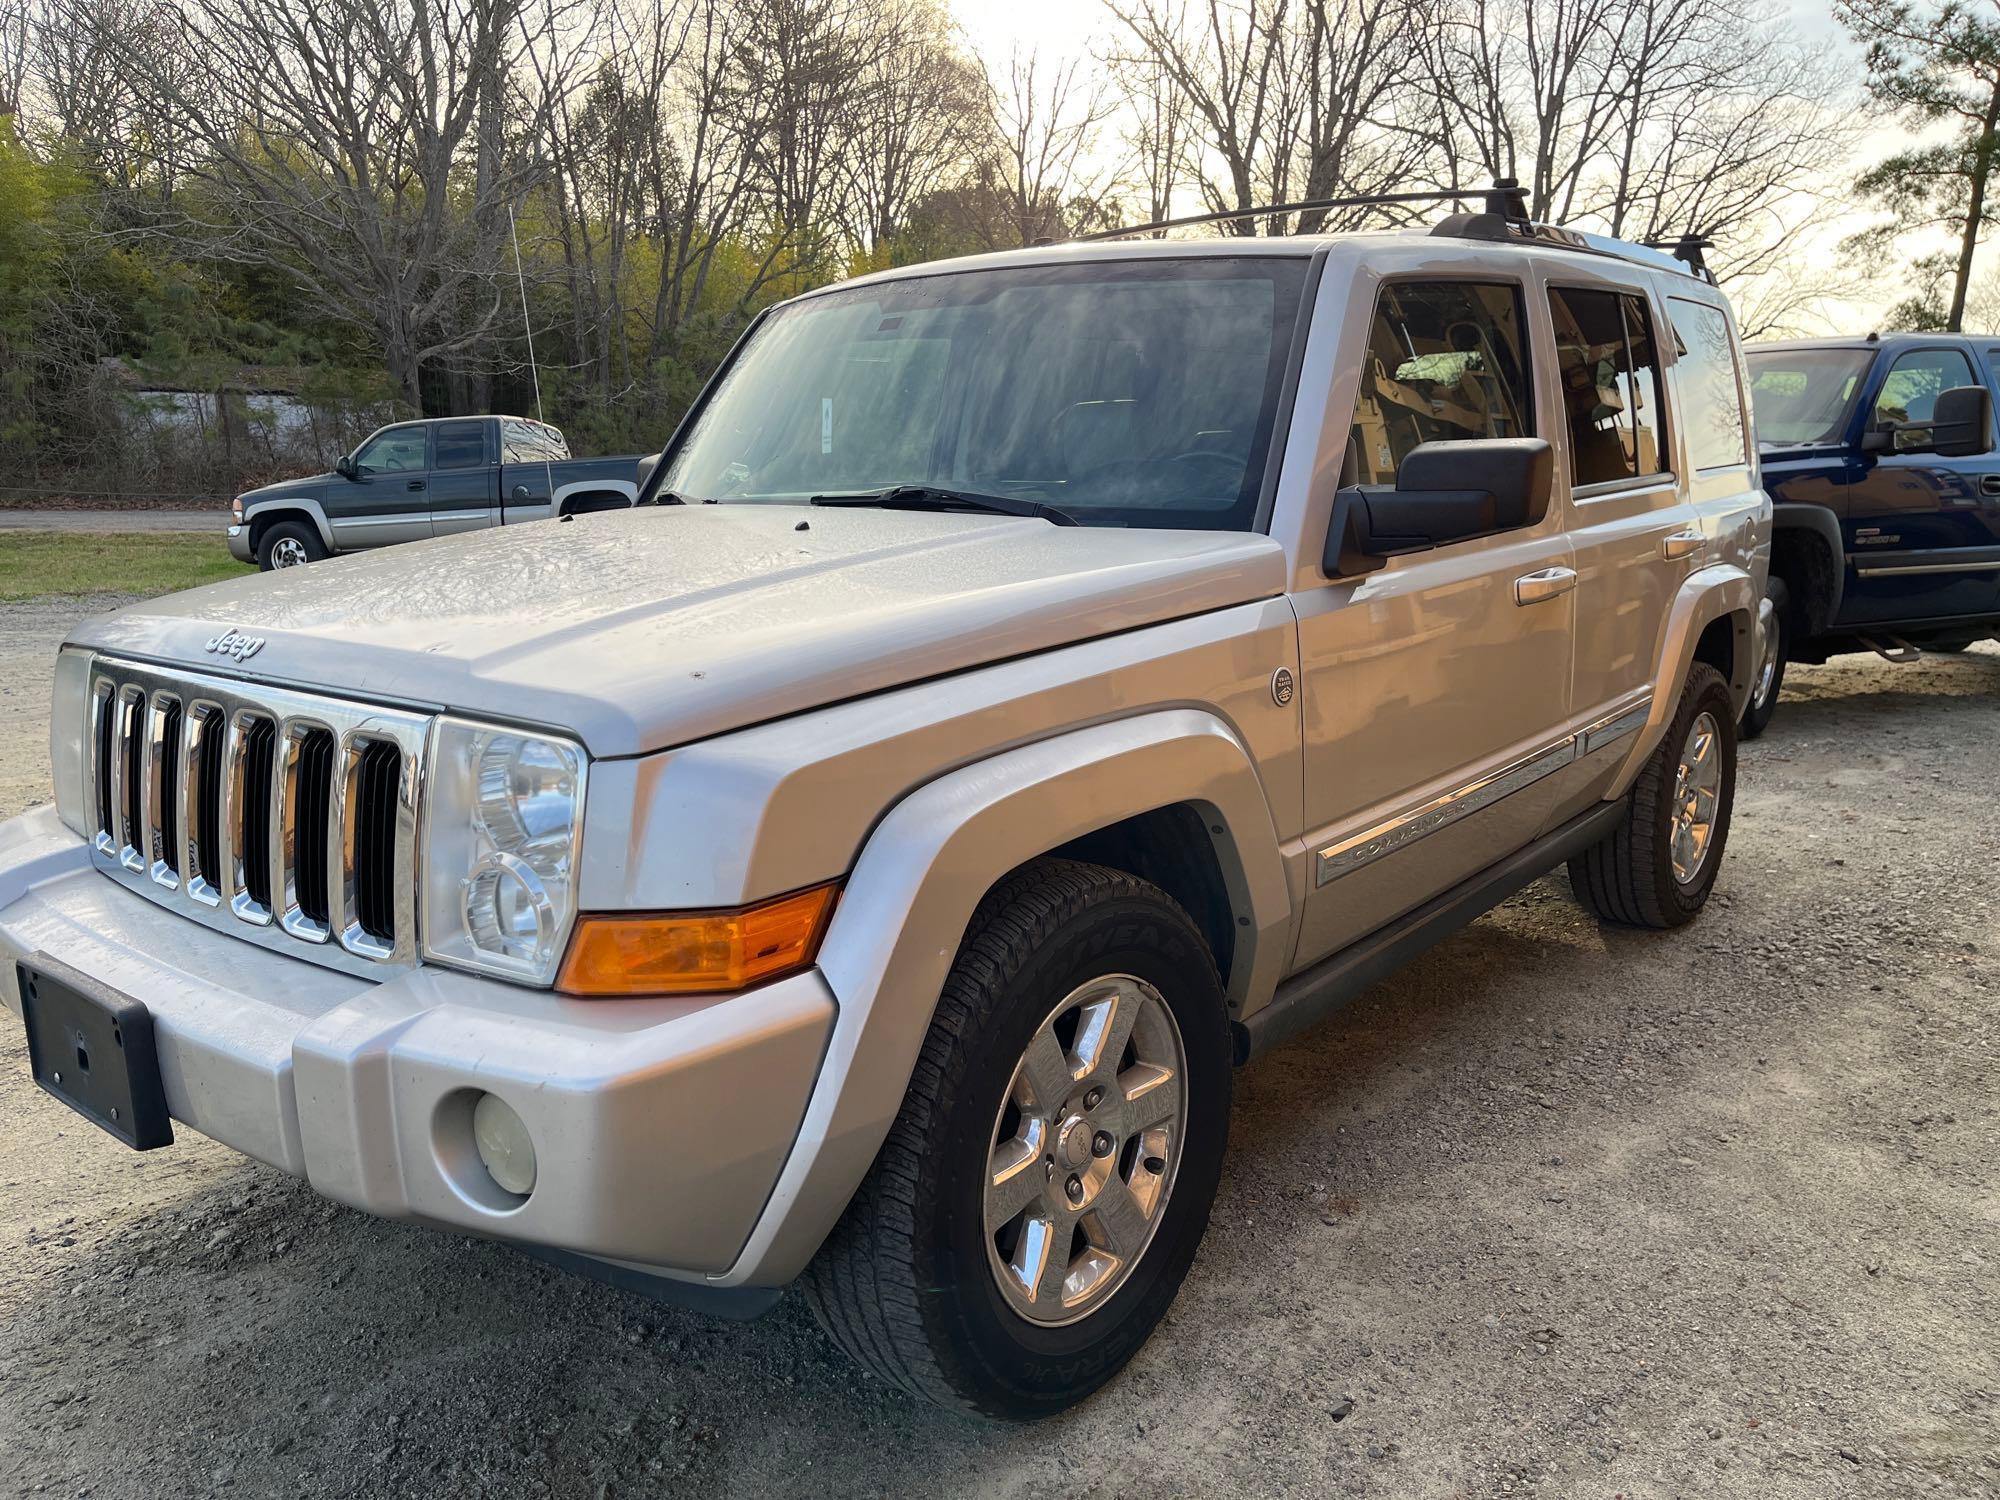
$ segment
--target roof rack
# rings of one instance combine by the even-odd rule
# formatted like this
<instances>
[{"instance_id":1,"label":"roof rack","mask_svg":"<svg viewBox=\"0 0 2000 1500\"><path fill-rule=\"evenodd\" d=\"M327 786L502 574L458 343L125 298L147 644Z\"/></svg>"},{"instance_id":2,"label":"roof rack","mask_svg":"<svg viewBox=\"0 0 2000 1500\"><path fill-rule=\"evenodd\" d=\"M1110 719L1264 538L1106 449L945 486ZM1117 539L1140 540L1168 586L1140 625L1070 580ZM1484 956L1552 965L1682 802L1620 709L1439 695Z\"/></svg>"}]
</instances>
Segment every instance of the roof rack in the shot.
<instances>
[{"instance_id":1,"label":"roof rack","mask_svg":"<svg viewBox=\"0 0 2000 1500\"><path fill-rule=\"evenodd\" d=\"M1693 275L1715 284L1701 254L1712 242L1690 233L1675 241L1632 242L1531 221L1524 192L1515 178L1498 176L1489 187L1453 188L1314 199L1166 219L1073 237L1072 243L1099 242L1175 229L1292 213L1395 204L1481 201L1480 211L1452 213L1430 230L1431 235L1544 245L1609 256Z\"/></svg>"},{"instance_id":2,"label":"roof rack","mask_svg":"<svg viewBox=\"0 0 2000 1500\"><path fill-rule=\"evenodd\" d=\"M1514 178L1500 177L1489 187L1424 190L1302 200L1286 203L1172 218L1072 237L1074 243L1110 240L1172 229L1294 213L1393 204L1483 201L1485 215L1524 225L1529 223L1524 192Z\"/></svg>"}]
</instances>

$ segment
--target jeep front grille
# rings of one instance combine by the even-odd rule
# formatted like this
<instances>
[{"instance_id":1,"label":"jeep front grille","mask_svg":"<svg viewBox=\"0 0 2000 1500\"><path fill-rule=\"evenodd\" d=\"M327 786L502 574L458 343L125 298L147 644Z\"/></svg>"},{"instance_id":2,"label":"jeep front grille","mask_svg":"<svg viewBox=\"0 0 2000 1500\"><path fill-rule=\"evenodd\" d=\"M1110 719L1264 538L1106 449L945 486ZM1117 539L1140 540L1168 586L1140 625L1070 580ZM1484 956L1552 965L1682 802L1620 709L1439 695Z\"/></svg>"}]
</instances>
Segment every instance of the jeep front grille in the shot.
<instances>
[{"instance_id":1,"label":"jeep front grille","mask_svg":"<svg viewBox=\"0 0 2000 1500\"><path fill-rule=\"evenodd\" d=\"M92 665L88 746L93 860L102 870L150 899L224 931L351 972L370 973L416 961L416 809L428 716L99 658Z\"/></svg>"}]
</instances>

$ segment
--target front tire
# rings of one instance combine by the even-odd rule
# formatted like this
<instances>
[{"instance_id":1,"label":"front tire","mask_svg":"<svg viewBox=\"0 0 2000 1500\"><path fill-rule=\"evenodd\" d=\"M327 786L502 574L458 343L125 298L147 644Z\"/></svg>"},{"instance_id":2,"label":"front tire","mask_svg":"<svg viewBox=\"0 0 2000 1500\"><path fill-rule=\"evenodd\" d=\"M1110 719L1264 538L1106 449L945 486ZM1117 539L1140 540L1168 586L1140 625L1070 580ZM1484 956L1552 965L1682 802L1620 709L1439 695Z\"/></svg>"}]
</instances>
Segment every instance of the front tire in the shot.
<instances>
[{"instance_id":1,"label":"front tire","mask_svg":"<svg viewBox=\"0 0 2000 1500\"><path fill-rule=\"evenodd\" d=\"M1773 604L1773 638L1766 643L1739 728L1740 739L1751 740L1762 734L1775 714L1785 673L1790 636L1790 604L1788 588L1782 579L1774 576L1767 579L1766 596Z\"/></svg>"},{"instance_id":2,"label":"front tire","mask_svg":"<svg viewBox=\"0 0 2000 1500\"><path fill-rule=\"evenodd\" d=\"M981 902L948 977L901 1110L875 1164L805 1278L806 1294L821 1323L852 1358L884 1379L945 1406L1016 1421L1049 1415L1076 1403L1107 1381L1135 1354L1173 1301L1205 1230L1226 1144L1231 1085L1230 1040L1220 982L1207 946L1183 910L1157 887L1115 869L1048 858L1010 875Z\"/></svg>"},{"instance_id":3,"label":"front tire","mask_svg":"<svg viewBox=\"0 0 2000 1500\"><path fill-rule=\"evenodd\" d=\"M1605 923L1660 929L1682 926L1699 912L1710 894L1726 844L1732 808L1736 763L1735 715L1728 685L1716 668L1698 661L1691 666L1675 715L1628 795L1625 821L1609 836L1569 862L1571 886L1580 903Z\"/></svg>"},{"instance_id":4,"label":"front tire","mask_svg":"<svg viewBox=\"0 0 2000 1500\"><path fill-rule=\"evenodd\" d=\"M268 571L302 565L308 562L321 560L329 555L315 528L306 522L286 521L271 525L260 537L257 550L259 568Z\"/></svg>"}]
</instances>

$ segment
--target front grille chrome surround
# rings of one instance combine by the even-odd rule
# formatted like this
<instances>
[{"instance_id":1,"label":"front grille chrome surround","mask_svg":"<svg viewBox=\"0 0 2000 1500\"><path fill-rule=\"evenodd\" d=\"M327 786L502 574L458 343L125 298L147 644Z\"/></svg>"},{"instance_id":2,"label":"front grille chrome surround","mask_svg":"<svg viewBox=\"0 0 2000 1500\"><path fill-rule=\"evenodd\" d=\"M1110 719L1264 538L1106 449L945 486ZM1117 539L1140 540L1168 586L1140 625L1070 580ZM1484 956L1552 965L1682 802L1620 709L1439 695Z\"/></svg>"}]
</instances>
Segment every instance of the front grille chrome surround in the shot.
<instances>
[{"instance_id":1,"label":"front grille chrome surround","mask_svg":"<svg viewBox=\"0 0 2000 1500\"><path fill-rule=\"evenodd\" d=\"M431 716L99 657L91 665L88 787L92 861L100 870L156 903L224 932L346 972L378 977L418 963L417 876L418 806Z\"/></svg>"}]
</instances>

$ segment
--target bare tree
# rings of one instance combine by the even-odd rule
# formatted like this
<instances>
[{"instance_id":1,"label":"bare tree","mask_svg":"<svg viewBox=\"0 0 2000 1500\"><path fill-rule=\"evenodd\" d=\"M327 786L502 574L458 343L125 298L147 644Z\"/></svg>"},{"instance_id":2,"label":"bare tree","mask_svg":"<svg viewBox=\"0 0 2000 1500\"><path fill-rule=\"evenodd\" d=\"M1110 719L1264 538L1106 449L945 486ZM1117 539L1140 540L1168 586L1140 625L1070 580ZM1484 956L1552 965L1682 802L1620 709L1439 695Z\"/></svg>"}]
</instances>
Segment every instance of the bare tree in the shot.
<instances>
[{"instance_id":1,"label":"bare tree","mask_svg":"<svg viewBox=\"0 0 2000 1500\"><path fill-rule=\"evenodd\" d=\"M501 306L497 267L479 248L499 242L492 224L543 169L535 156L520 157L482 179L461 170L494 80L511 77L527 51L553 38L529 32L517 0L169 0L162 7L180 33L176 67L148 51L129 56L133 77L151 107L171 111L198 145L185 170L204 187L197 206L186 194L150 225L155 234L194 237L217 259L278 268L295 279L325 315L364 330L378 343L391 379L411 404L421 405L424 366L481 340ZM529 139L541 136L541 119L522 124Z\"/></svg>"},{"instance_id":2,"label":"bare tree","mask_svg":"<svg viewBox=\"0 0 2000 1500\"><path fill-rule=\"evenodd\" d=\"M880 0L871 23L877 30L857 93L847 109L847 190L839 211L852 247L865 254L880 255L898 237L914 205L970 169L987 142L990 129L983 74L953 45L948 18L938 0Z\"/></svg>"},{"instance_id":3,"label":"bare tree","mask_svg":"<svg viewBox=\"0 0 2000 1500\"><path fill-rule=\"evenodd\" d=\"M1032 51L1011 56L1006 81L991 88L992 125L999 142L986 173L1004 207L1006 243L1025 245L1064 237L1097 224L1104 213L1110 175L1093 156L1116 106L1106 82L1089 74L1083 59L1051 64Z\"/></svg>"}]
</instances>

